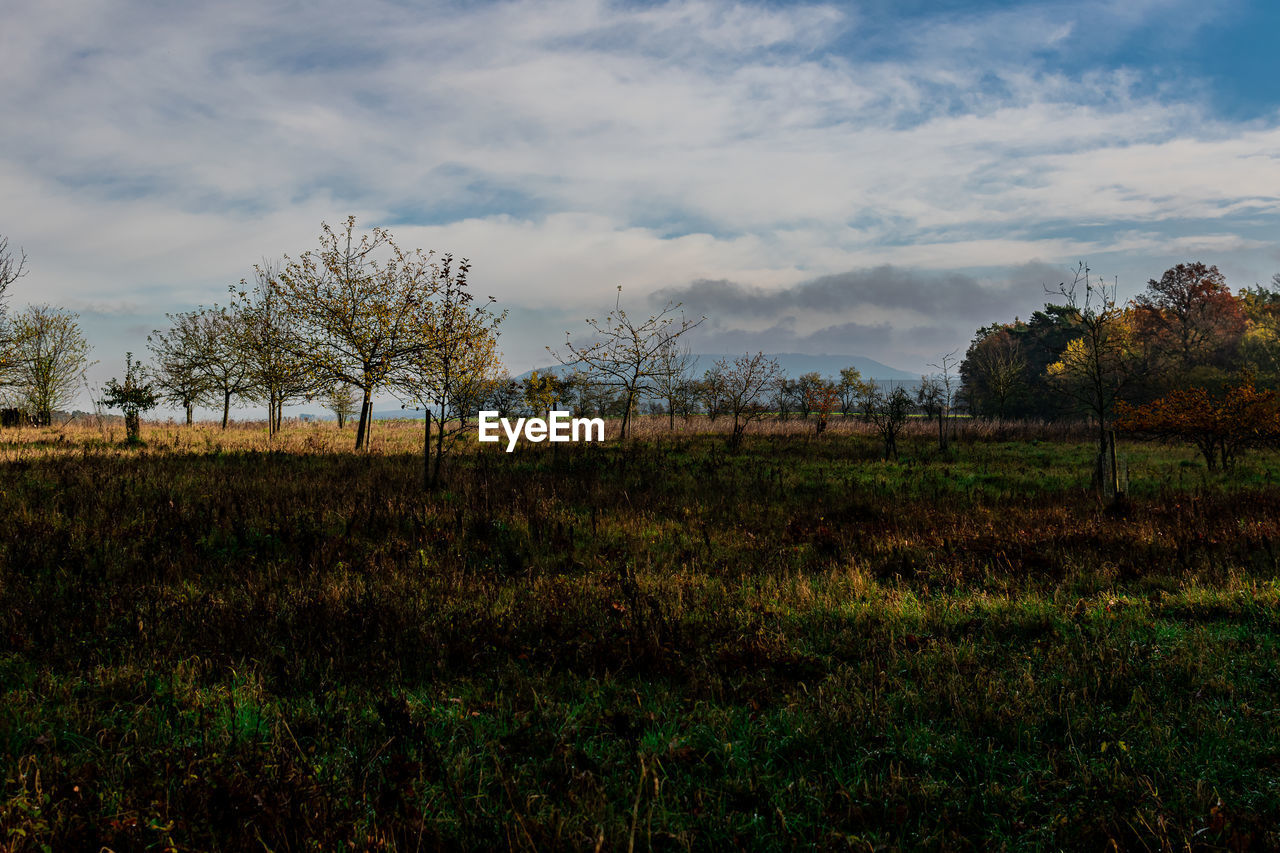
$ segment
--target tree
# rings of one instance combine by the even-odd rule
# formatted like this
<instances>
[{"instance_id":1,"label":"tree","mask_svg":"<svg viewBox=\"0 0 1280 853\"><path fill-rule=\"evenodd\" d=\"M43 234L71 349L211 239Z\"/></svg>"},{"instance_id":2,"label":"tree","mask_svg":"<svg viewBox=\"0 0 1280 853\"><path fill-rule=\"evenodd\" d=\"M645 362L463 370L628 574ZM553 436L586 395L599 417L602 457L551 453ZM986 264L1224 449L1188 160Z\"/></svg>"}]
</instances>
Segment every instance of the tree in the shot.
<instances>
[{"instance_id":1,"label":"tree","mask_svg":"<svg viewBox=\"0 0 1280 853\"><path fill-rule=\"evenodd\" d=\"M840 378L836 387L839 398L841 414L847 417L865 396L868 390L868 383L863 381L860 371L855 367L851 366L840 370Z\"/></svg>"},{"instance_id":2,"label":"tree","mask_svg":"<svg viewBox=\"0 0 1280 853\"><path fill-rule=\"evenodd\" d=\"M837 384L823 378L818 384L810 385L806 393L806 408L817 414L817 420L815 426L815 434L820 435L826 430L831 413L836 409L840 401Z\"/></svg>"},{"instance_id":3,"label":"tree","mask_svg":"<svg viewBox=\"0 0 1280 853\"><path fill-rule=\"evenodd\" d=\"M293 318L285 309L279 290L279 265L269 260L255 266L255 281L251 287L242 279L238 288L232 287L232 315L237 321L237 343L249 370L250 394L259 401L268 404L268 436L274 436L281 427L284 407L292 401L311 398L317 384L296 342L298 335Z\"/></svg>"},{"instance_id":4,"label":"tree","mask_svg":"<svg viewBox=\"0 0 1280 853\"><path fill-rule=\"evenodd\" d=\"M922 376L920 385L917 391L916 405L927 418L938 420L938 433L939 451L947 451L947 440L945 428L945 417L949 409L947 402L947 393L943 385L936 377Z\"/></svg>"},{"instance_id":5,"label":"tree","mask_svg":"<svg viewBox=\"0 0 1280 853\"><path fill-rule=\"evenodd\" d=\"M1068 306L1075 314L1082 334L1071 340L1057 361L1048 367L1047 374L1056 387L1083 407L1095 420L1098 430L1100 454L1107 452L1109 423L1115 404L1124 389L1137 376L1137 361L1133 346L1131 318L1116 301L1116 288L1099 279L1096 283L1091 280L1089 268L1081 261L1071 285L1060 284L1058 292L1065 297Z\"/></svg>"},{"instance_id":6,"label":"tree","mask_svg":"<svg viewBox=\"0 0 1280 853\"><path fill-rule=\"evenodd\" d=\"M705 317L691 322L682 313L676 316L680 304L669 303L660 311L643 321L633 320L621 306L621 285L616 303L603 322L590 318L585 321L592 331L592 342L579 344L574 342L570 333L566 332L565 357L547 347L557 360L566 365L582 365L620 391L623 397L622 421L620 439L626 439L632 413L640 396L654 393L657 379L671 366L663 361L663 354L682 336L703 322Z\"/></svg>"},{"instance_id":7,"label":"tree","mask_svg":"<svg viewBox=\"0 0 1280 853\"><path fill-rule=\"evenodd\" d=\"M1234 348L1245 328L1243 312L1217 267L1195 262L1177 265L1165 271L1160 280L1149 280L1146 291L1134 299L1136 328L1139 335L1150 343L1157 356L1163 361L1166 375L1173 371L1183 374L1195 366L1221 360L1224 354Z\"/></svg>"},{"instance_id":8,"label":"tree","mask_svg":"<svg viewBox=\"0 0 1280 853\"><path fill-rule=\"evenodd\" d=\"M800 391L798 383L779 370L771 381L767 390L773 409L778 412L780 420L786 421L793 410L799 408L800 403L799 396Z\"/></svg>"},{"instance_id":9,"label":"tree","mask_svg":"<svg viewBox=\"0 0 1280 853\"><path fill-rule=\"evenodd\" d=\"M814 371L803 374L795 381L795 399L797 408L803 419L808 419L813 409L812 401L817 390L823 387L827 380L818 372Z\"/></svg>"},{"instance_id":10,"label":"tree","mask_svg":"<svg viewBox=\"0 0 1280 853\"><path fill-rule=\"evenodd\" d=\"M775 384L780 374L780 368L776 360L759 352L753 356L749 354L737 357L732 363L723 358L714 363L723 407L733 418L730 446L736 449L739 445L746 428L752 421L760 419L765 413L763 402L767 390Z\"/></svg>"},{"instance_id":11,"label":"tree","mask_svg":"<svg viewBox=\"0 0 1280 853\"><path fill-rule=\"evenodd\" d=\"M522 396L527 406L535 415L546 416L561 402L565 392L564 384L550 371L540 375L536 370L522 381Z\"/></svg>"},{"instance_id":12,"label":"tree","mask_svg":"<svg viewBox=\"0 0 1280 853\"><path fill-rule=\"evenodd\" d=\"M981 330L970 346L960 367L962 386L972 413L988 417L1004 418L1009 415L1013 399L1026 385L1027 360L1023 353L1021 342L1009 327L997 326Z\"/></svg>"},{"instance_id":13,"label":"tree","mask_svg":"<svg viewBox=\"0 0 1280 853\"><path fill-rule=\"evenodd\" d=\"M193 411L195 406L206 401L212 389L209 379L201 366L201 326L200 311L175 314L166 314L172 325L165 331L155 330L147 337L147 345L153 356L153 366L150 373L153 388L160 401L184 409L185 422L189 427L193 422Z\"/></svg>"},{"instance_id":14,"label":"tree","mask_svg":"<svg viewBox=\"0 0 1280 853\"><path fill-rule=\"evenodd\" d=\"M13 376L12 381L36 425L49 425L52 421L52 412L72 401L89 365L88 354L91 349L78 323L78 314L46 305L32 305L12 319Z\"/></svg>"},{"instance_id":15,"label":"tree","mask_svg":"<svg viewBox=\"0 0 1280 853\"><path fill-rule=\"evenodd\" d=\"M654 380L655 395L665 403L669 421L669 429L674 430L674 420L678 410L688 411L692 389L690 381L690 374L696 360L688 346L679 344L675 341L670 341L660 349L657 358L657 368Z\"/></svg>"},{"instance_id":16,"label":"tree","mask_svg":"<svg viewBox=\"0 0 1280 853\"><path fill-rule=\"evenodd\" d=\"M1217 399L1204 388L1179 389L1141 406L1131 406L1122 401L1117 404L1116 429L1146 435L1154 438L1189 442L1196 446L1205 459L1209 470L1229 469L1240 451L1248 447L1275 444L1280 438L1280 399L1275 391L1258 391L1250 376Z\"/></svg>"},{"instance_id":17,"label":"tree","mask_svg":"<svg viewBox=\"0 0 1280 853\"><path fill-rule=\"evenodd\" d=\"M884 445L884 460L896 459L898 455L896 440L913 410L913 405L908 393L899 385L887 393L878 387L873 387L867 401L866 410L867 417L880 435Z\"/></svg>"},{"instance_id":18,"label":"tree","mask_svg":"<svg viewBox=\"0 0 1280 853\"><path fill-rule=\"evenodd\" d=\"M725 412L725 379L724 372L719 365L723 362L718 361L709 369L705 371L702 380L698 382L697 391L702 407L706 412L711 423Z\"/></svg>"},{"instance_id":19,"label":"tree","mask_svg":"<svg viewBox=\"0 0 1280 853\"><path fill-rule=\"evenodd\" d=\"M430 278L415 285L430 298L420 300L410 318L412 331L403 342L404 355L390 376L397 389L422 405L424 410L424 485L431 489L439 483L442 459L446 449L446 438L458 436L465 423L460 392L469 392L475 382L495 378L500 367L496 349L498 327L506 315L491 313L492 297L476 305L468 284L469 262L464 259L455 267L451 255L446 255L428 267ZM431 407L435 407L439 414L434 464L430 460ZM451 417L457 417L459 423L452 429L448 428Z\"/></svg>"},{"instance_id":20,"label":"tree","mask_svg":"<svg viewBox=\"0 0 1280 853\"><path fill-rule=\"evenodd\" d=\"M334 413L340 430L344 428L345 423L356 410L357 402L356 391L349 385L342 383L335 383L321 395L322 406Z\"/></svg>"},{"instance_id":21,"label":"tree","mask_svg":"<svg viewBox=\"0 0 1280 853\"><path fill-rule=\"evenodd\" d=\"M286 256L277 278L277 291L294 332L287 345L294 356L302 359L319 382L340 382L356 387L362 396L355 448L369 448L373 396L387 385L392 374L421 342L415 325L432 294L432 253L401 251L388 231L378 228L357 237L355 216L350 216L340 232L323 223L319 250L304 252L296 261Z\"/></svg>"},{"instance_id":22,"label":"tree","mask_svg":"<svg viewBox=\"0 0 1280 853\"><path fill-rule=\"evenodd\" d=\"M935 368L938 372L933 378L939 388L942 411L939 416L939 432L940 450L946 451L948 443L950 430L949 429L956 398L956 382L958 378L953 376L958 364L956 349L942 355L937 363L931 363L927 366Z\"/></svg>"},{"instance_id":23,"label":"tree","mask_svg":"<svg viewBox=\"0 0 1280 853\"><path fill-rule=\"evenodd\" d=\"M123 383L113 378L106 383L101 405L122 410L125 417L127 440L130 444L140 443L140 413L154 408L157 403L157 398L150 384L146 380L145 370L140 363L132 361L132 353L127 353L125 377Z\"/></svg>"},{"instance_id":24,"label":"tree","mask_svg":"<svg viewBox=\"0 0 1280 853\"><path fill-rule=\"evenodd\" d=\"M6 236L0 235L0 385L4 384L5 373L12 366L11 355L8 351L12 342L12 332L8 328L6 308L9 286L27 274L26 265L27 257L20 247L16 254L9 248L9 241Z\"/></svg>"},{"instance_id":25,"label":"tree","mask_svg":"<svg viewBox=\"0 0 1280 853\"><path fill-rule=\"evenodd\" d=\"M232 400L250 394L254 386L253 367L247 356L241 339L242 321L239 310L216 306L197 309L188 320L179 320L183 323L190 323L192 334L190 341L193 347L191 354L196 371L203 380L208 396L222 405L221 429L227 429Z\"/></svg>"}]
</instances>

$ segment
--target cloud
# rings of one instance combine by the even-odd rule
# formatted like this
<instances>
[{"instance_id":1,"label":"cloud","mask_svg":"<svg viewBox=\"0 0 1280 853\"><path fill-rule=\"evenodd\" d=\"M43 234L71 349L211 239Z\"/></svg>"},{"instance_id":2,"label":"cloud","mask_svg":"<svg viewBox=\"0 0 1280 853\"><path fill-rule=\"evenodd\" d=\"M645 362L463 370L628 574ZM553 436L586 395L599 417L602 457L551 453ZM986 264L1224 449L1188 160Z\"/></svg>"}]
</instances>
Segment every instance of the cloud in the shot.
<instances>
[{"instance_id":1,"label":"cloud","mask_svg":"<svg viewBox=\"0 0 1280 853\"><path fill-rule=\"evenodd\" d=\"M321 220L391 225L402 243L471 257L477 286L515 308L507 356L521 369L543 358L540 344L562 340L564 319L598 312L622 283L627 298L690 291L682 282L722 282L686 297L724 315L714 333L729 336L822 348L846 338L914 360L913 327L949 328L963 342L976 322L1000 317L1041 284L1024 266L1037 259L1059 268L1085 257L1137 286L1189 253L1203 253L1242 284L1270 278L1280 181L1280 112L1240 124L1217 113L1206 82L1180 67L1125 62L1125 47L1139 40L1186 52L1222 9L1188 0L1013 3L983 12L903 12L900 4L752 3L700 0L636 4L586 0L471 3L277 4L232 0L213 6L132 2L58 4L13 0L0 36L0 110L11 119L0 142L0 232L27 247L33 272L12 298L135 307L133 329L163 324L163 313L217 300L259 259L311 248ZM102 352L141 348L114 324L101 323Z\"/></svg>"}]
</instances>

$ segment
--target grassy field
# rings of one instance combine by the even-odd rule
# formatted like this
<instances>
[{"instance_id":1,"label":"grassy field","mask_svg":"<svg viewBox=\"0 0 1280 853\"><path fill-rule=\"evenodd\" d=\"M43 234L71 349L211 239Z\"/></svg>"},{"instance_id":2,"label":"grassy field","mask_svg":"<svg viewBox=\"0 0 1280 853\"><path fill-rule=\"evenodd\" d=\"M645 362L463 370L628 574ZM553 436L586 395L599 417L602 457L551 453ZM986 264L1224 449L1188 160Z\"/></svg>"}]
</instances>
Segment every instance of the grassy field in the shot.
<instances>
[{"instance_id":1,"label":"grassy field","mask_svg":"<svg viewBox=\"0 0 1280 853\"><path fill-rule=\"evenodd\" d=\"M660 849L1277 849L1280 813L1280 456L1254 452L1231 475L1210 475L1188 449L1123 444L1133 486L1126 512L1106 512L1088 489L1089 443L1030 429L970 427L946 458L919 423L892 464L860 426L843 424L817 439L798 425L768 425L737 452L692 426L672 436L655 420L625 444L472 450L454 460L444 491L422 493L419 424L378 425L372 455L354 456L333 425L291 427L271 446L261 430L148 425L143 449L121 449L118 434L82 427L0 432L0 850Z\"/></svg>"}]
</instances>

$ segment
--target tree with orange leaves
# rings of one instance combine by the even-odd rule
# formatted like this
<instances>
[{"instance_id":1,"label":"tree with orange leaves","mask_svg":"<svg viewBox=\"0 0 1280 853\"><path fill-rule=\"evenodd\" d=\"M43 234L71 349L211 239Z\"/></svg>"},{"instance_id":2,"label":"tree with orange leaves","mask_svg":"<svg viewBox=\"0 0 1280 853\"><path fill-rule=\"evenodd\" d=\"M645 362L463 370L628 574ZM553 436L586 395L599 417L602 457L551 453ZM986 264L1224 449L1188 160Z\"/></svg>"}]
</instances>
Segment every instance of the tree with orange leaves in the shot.
<instances>
[{"instance_id":1,"label":"tree with orange leaves","mask_svg":"<svg viewBox=\"0 0 1280 853\"><path fill-rule=\"evenodd\" d=\"M1116 428L1121 431L1194 444L1204 457L1209 470L1230 468L1238 454L1245 448L1273 444L1280 440L1280 399L1274 391L1259 391L1254 386L1252 378L1248 377L1240 385L1228 389L1222 397L1214 398L1204 387L1177 390L1142 406L1132 406L1120 401L1117 406Z\"/></svg>"},{"instance_id":2,"label":"tree with orange leaves","mask_svg":"<svg viewBox=\"0 0 1280 853\"><path fill-rule=\"evenodd\" d=\"M1195 262L1177 265L1164 273L1160 280L1149 280L1146 291L1134 300L1136 330L1139 338L1148 344L1154 357L1161 362L1161 371L1177 382L1179 372L1221 361L1224 354L1234 349L1245 329L1246 321L1240 302L1231 292L1217 267Z\"/></svg>"}]
</instances>

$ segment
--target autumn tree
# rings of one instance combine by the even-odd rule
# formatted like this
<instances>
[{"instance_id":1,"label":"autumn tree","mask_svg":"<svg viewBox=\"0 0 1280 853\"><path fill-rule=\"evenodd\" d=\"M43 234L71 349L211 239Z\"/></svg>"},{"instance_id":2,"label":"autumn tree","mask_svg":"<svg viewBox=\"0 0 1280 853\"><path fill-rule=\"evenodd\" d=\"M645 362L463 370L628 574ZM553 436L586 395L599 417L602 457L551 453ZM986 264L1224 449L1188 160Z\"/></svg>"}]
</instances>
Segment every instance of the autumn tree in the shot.
<instances>
[{"instance_id":1,"label":"autumn tree","mask_svg":"<svg viewBox=\"0 0 1280 853\"><path fill-rule=\"evenodd\" d=\"M557 360L566 365L581 365L621 392L623 406L620 437L625 440L636 403L641 397L655 393L657 379L670 369L670 362L664 362L663 355L682 336L702 323L705 318L689 321L679 310L679 304L669 303L659 312L642 321L631 318L621 305L621 285L615 306L603 320L589 318L585 321L593 333L588 343L576 343L567 331L564 355L547 348Z\"/></svg>"},{"instance_id":2,"label":"autumn tree","mask_svg":"<svg viewBox=\"0 0 1280 853\"><path fill-rule=\"evenodd\" d=\"M1222 361L1225 353L1233 350L1245 328L1245 319L1237 299L1232 294L1218 268L1196 262L1176 265L1165 272L1159 280L1149 280L1145 291L1134 300L1136 331L1143 340L1150 342L1155 355L1161 360L1161 372L1167 376L1177 370L1176 382L1194 367Z\"/></svg>"},{"instance_id":3,"label":"autumn tree","mask_svg":"<svg viewBox=\"0 0 1280 853\"><path fill-rule=\"evenodd\" d=\"M101 404L106 407L119 409L124 413L128 443L137 444L140 440L140 414L155 407L157 399L153 389L147 379L145 370L139 362L132 361L132 353L126 353L126 369L123 382L113 377L106 383Z\"/></svg>"},{"instance_id":4,"label":"autumn tree","mask_svg":"<svg viewBox=\"0 0 1280 853\"><path fill-rule=\"evenodd\" d=\"M836 383L821 377L821 382L809 384L806 389L806 406L808 410L816 415L815 434L820 435L827 429L831 414L839 407L840 397Z\"/></svg>"},{"instance_id":5,"label":"autumn tree","mask_svg":"<svg viewBox=\"0 0 1280 853\"><path fill-rule=\"evenodd\" d=\"M796 397L797 409L803 419L808 419L813 410L811 402L814 396L814 392L821 388L827 380L818 371L812 371L800 375L796 381Z\"/></svg>"},{"instance_id":6,"label":"autumn tree","mask_svg":"<svg viewBox=\"0 0 1280 853\"><path fill-rule=\"evenodd\" d=\"M335 415L339 430L343 429L347 420L356 412L358 401L356 391L349 385L342 383L334 383L320 394L320 399L323 406Z\"/></svg>"},{"instance_id":7,"label":"autumn tree","mask_svg":"<svg viewBox=\"0 0 1280 853\"><path fill-rule=\"evenodd\" d=\"M1197 447L1210 470L1230 468L1240 452L1245 448L1276 444L1280 437L1280 399L1275 391L1261 391L1255 388L1251 377L1229 389L1221 396L1212 396L1206 388L1179 389L1141 406L1131 406L1122 401L1117 406L1116 429L1160 439L1187 442Z\"/></svg>"},{"instance_id":8,"label":"autumn tree","mask_svg":"<svg viewBox=\"0 0 1280 853\"><path fill-rule=\"evenodd\" d=\"M304 252L297 260L286 256L276 279L281 305L295 331L289 342L292 354L301 359L319 383L345 383L357 389L362 396L355 448L369 448L373 396L387 387L393 372L419 344L417 323L431 295L433 269L431 253L402 251L388 231L376 227L362 236L357 234L354 215L337 232L323 222L317 250Z\"/></svg>"},{"instance_id":9,"label":"autumn tree","mask_svg":"<svg viewBox=\"0 0 1280 853\"><path fill-rule=\"evenodd\" d=\"M535 370L522 381L522 396L527 406L535 415L546 416L561 403L566 394L566 383L561 381L552 371L541 373Z\"/></svg>"},{"instance_id":10,"label":"autumn tree","mask_svg":"<svg viewBox=\"0 0 1280 853\"><path fill-rule=\"evenodd\" d=\"M212 387L200 364L201 314L197 311L167 315L171 325L167 330L155 330L147 337L147 345L152 354L151 383L158 400L184 410L186 425L192 425L195 406L206 402Z\"/></svg>"},{"instance_id":11,"label":"autumn tree","mask_svg":"<svg viewBox=\"0 0 1280 853\"><path fill-rule=\"evenodd\" d=\"M404 355L390 376L397 391L420 403L424 410L424 484L431 489L440 483L441 463L450 439L459 436L465 422L462 417L462 391L469 390L474 382L495 378L500 368L496 347L499 327L506 315L492 312L493 297L477 302L467 283L471 264L464 259L455 266L452 256L446 254L437 262L429 263L427 279L415 285L423 295L410 319L412 332L403 340ZM433 406L439 415L435 438L434 464L430 454L431 414ZM451 418L458 422L450 427Z\"/></svg>"},{"instance_id":12,"label":"autumn tree","mask_svg":"<svg viewBox=\"0 0 1280 853\"><path fill-rule=\"evenodd\" d=\"M78 322L78 314L46 305L32 305L13 317L11 323L11 383L36 425L50 425L53 411L70 403L84 380L85 370L90 366L88 355L91 349Z\"/></svg>"},{"instance_id":13,"label":"autumn tree","mask_svg":"<svg viewBox=\"0 0 1280 853\"><path fill-rule=\"evenodd\" d=\"M848 417L865 397L869 389L869 383L863 380L860 372L856 367L850 366L840 370L840 376L836 388L839 399L841 414Z\"/></svg>"},{"instance_id":14,"label":"autumn tree","mask_svg":"<svg viewBox=\"0 0 1280 853\"><path fill-rule=\"evenodd\" d=\"M269 436L274 436L281 428L284 407L291 402L309 398L317 390L317 383L299 339L299 334L293 314L286 310L280 292L278 264L265 260L256 266L253 284L241 280L239 287L232 287L232 315L236 320L237 344L249 369L250 387L247 392L255 399L267 405Z\"/></svg>"},{"instance_id":15,"label":"autumn tree","mask_svg":"<svg viewBox=\"0 0 1280 853\"><path fill-rule=\"evenodd\" d=\"M730 445L734 448L738 447L747 426L764 415L766 410L763 404L767 391L776 381L781 371L777 361L759 352L753 356L748 354L738 357L731 362L726 359L717 360L715 364L715 379L721 398L720 403L727 414L732 415L733 421Z\"/></svg>"},{"instance_id":16,"label":"autumn tree","mask_svg":"<svg viewBox=\"0 0 1280 853\"><path fill-rule=\"evenodd\" d=\"M1059 292L1075 315L1080 331L1079 336L1072 339L1056 361L1047 368L1047 374L1057 389L1078 403L1095 421L1098 431L1100 454L1107 451L1109 425L1116 401L1137 376L1138 363L1133 345L1132 320L1122 305L1117 303L1115 284L1109 285L1102 280L1093 281L1088 267L1081 261L1072 283L1059 285Z\"/></svg>"}]
</instances>

